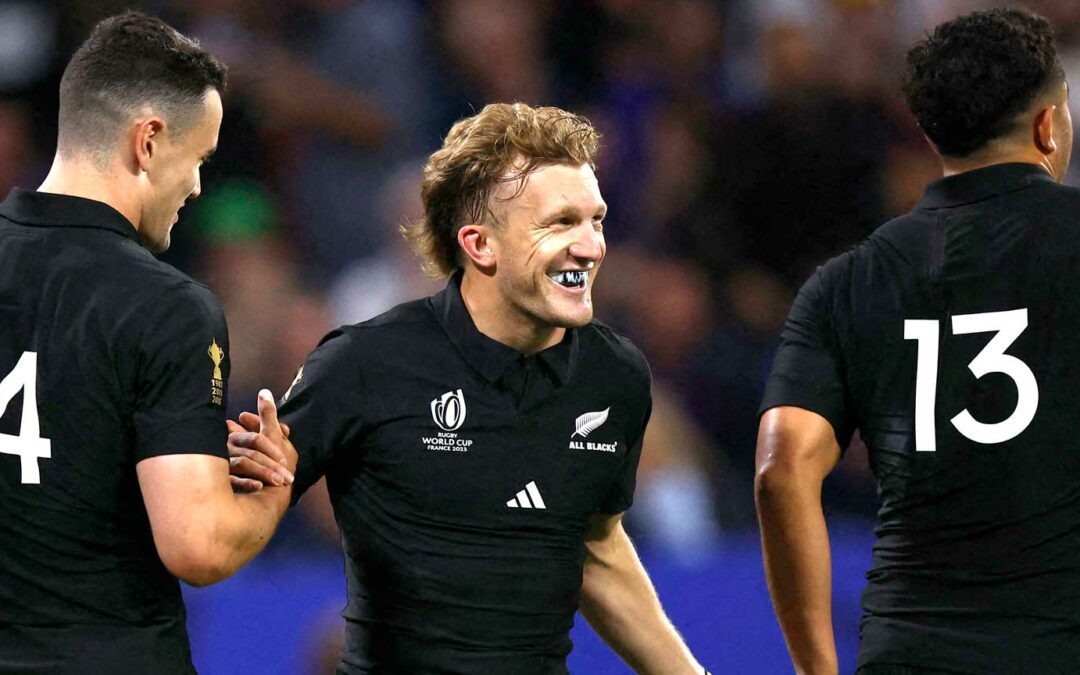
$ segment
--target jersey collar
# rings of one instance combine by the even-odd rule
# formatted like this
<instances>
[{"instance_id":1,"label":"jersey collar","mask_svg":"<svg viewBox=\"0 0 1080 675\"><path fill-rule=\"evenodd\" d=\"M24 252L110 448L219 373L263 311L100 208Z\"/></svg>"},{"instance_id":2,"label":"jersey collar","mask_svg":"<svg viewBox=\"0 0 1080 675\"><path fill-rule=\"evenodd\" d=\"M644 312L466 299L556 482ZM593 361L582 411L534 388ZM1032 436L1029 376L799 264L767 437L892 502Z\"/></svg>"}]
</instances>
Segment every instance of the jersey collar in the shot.
<instances>
[{"instance_id":1,"label":"jersey collar","mask_svg":"<svg viewBox=\"0 0 1080 675\"><path fill-rule=\"evenodd\" d=\"M87 227L105 229L137 241L137 231L129 220L110 206L102 202L73 196L39 192L13 188L6 199L0 205L0 215L19 224L40 227Z\"/></svg>"},{"instance_id":2,"label":"jersey collar","mask_svg":"<svg viewBox=\"0 0 1080 675\"><path fill-rule=\"evenodd\" d=\"M468 364L490 382L497 384L511 364L523 357L521 353L481 333L477 328L462 298L460 289L462 274L459 270L451 279L443 291L433 296L431 300L437 317L452 342ZM566 336L560 343L540 352L535 355L552 373L561 386L569 381L579 348L578 330L566 329Z\"/></svg>"},{"instance_id":3,"label":"jersey collar","mask_svg":"<svg viewBox=\"0 0 1080 675\"><path fill-rule=\"evenodd\" d=\"M982 168L939 179L929 184L916 208L936 209L973 203L1018 190L1043 182L1054 182L1054 178L1042 166L1026 163L1004 163Z\"/></svg>"}]
</instances>

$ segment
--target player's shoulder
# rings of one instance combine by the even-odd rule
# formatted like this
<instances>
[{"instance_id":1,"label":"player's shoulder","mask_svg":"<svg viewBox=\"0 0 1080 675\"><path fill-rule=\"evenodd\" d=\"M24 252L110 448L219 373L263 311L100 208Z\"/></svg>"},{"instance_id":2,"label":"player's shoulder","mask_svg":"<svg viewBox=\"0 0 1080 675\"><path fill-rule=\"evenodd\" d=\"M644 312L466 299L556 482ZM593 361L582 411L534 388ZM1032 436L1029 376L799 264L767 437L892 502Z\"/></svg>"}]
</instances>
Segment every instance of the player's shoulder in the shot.
<instances>
[{"instance_id":1,"label":"player's shoulder","mask_svg":"<svg viewBox=\"0 0 1080 675\"><path fill-rule=\"evenodd\" d=\"M154 297L167 301L161 294L189 287L188 295L212 295L207 287L171 265L159 259L133 238L117 236L101 236L100 231L86 228L41 228L42 240L54 256L50 261L51 273L79 279L87 278L87 272L92 272L94 283L87 285L87 291L107 293L114 286L124 286L122 298Z\"/></svg>"},{"instance_id":2,"label":"player's shoulder","mask_svg":"<svg viewBox=\"0 0 1080 675\"><path fill-rule=\"evenodd\" d=\"M648 388L651 382L651 372L646 358L639 348L628 338L620 334L599 319L593 319L589 324L579 330L582 352L581 357L600 372L617 372L628 378L629 382L641 384ZM616 369L604 371L610 367Z\"/></svg>"},{"instance_id":3,"label":"player's shoulder","mask_svg":"<svg viewBox=\"0 0 1080 675\"><path fill-rule=\"evenodd\" d=\"M871 235L841 253L830 258L818 266L804 282L799 292L799 297L812 296L827 296L837 289L841 288L849 282L854 269L859 262L873 255L874 244Z\"/></svg>"},{"instance_id":4,"label":"player's shoulder","mask_svg":"<svg viewBox=\"0 0 1080 675\"><path fill-rule=\"evenodd\" d=\"M913 249L922 245L918 240L922 231L918 224L918 218L909 213L887 221L873 232L844 251L822 262L804 281L797 294L793 304L793 311L797 310L803 315L808 312L813 314L830 313L858 280L866 281L867 271L876 268L875 264L885 250Z\"/></svg>"},{"instance_id":5,"label":"player's shoulder","mask_svg":"<svg viewBox=\"0 0 1080 675\"><path fill-rule=\"evenodd\" d=\"M148 251L136 245L130 253L132 260L131 269L122 281L131 288L130 297L152 310L147 315L172 314L183 312L199 313L215 319L223 315L219 302L208 286L165 262L158 260Z\"/></svg>"},{"instance_id":6,"label":"player's shoulder","mask_svg":"<svg viewBox=\"0 0 1080 675\"><path fill-rule=\"evenodd\" d=\"M926 215L917 209L886 221L877 227L868 235L854 244L844 251L822 263L808 281L811 286L818 286L825 293L839 285L849 283L858 268L864 268L879 257L891 257L902 251L906 251L910 254L927 247L926 224Z\"/></svg>"},{"instance_id":7,"label":"player's shoulder","mask_svg":"<svg viewBox=\"0 0 1080 675\"><path fill-rule=\"evenodd\" d=\"M1076 218L1080 211L1080 188L1047 181L1031 186L1025 193L1023 202L1017 205L1017 209L1022 211L1037 223L1057 231L1064 229L1075 231L1080 229L1080 218ZM1062 239L1076 243L1073 237L1062 237Z\"/></svg>"},{"instance_id":8,"label":"player's shoulder","mask_svg":"<svg viewBox=\"0 0 1080 675\"><path fill-rule=\"evenodd\" d=\"M428 297L399 304L377 316L359 323L342 325L326 334L320 342L318 348L323 354L354 361L375 355L384 358L398 350L388 351L387 347L399 347L422 336L426 328L435 329L437 324L428 302Z\"/></svg>"},{"instance_id":9,"label":"player's shoulder","mask_svg":"<svg viewBox=\"0 0 1080 675\"><path fill-rule=\"evenodd\" d=\"M405 331L415 328L416 324L435 324L434 315L430 307L430 298L423 298L401 303L378 315L363 322L346 326L351 330L372 335L383 332Z\"/></svg>"},{"instance_id":10,"label":"player's shoulder","mask_svg":"<svg viewBox=\"0 0 1080 675\"><path fill-rule=\"evenodd\" d=\"M1040 181L1029 186L1028 190L1034 199L1041 201L1048 198L1050 199L1068 201L1072 203L1080 203L1080 188L1070 185L1059 183L1055 181Z\"/></svg>"},{"instance_id":11,"label":"player's shoulder","mask_svg":"<svg viewBox=\"0 0 1080 675\"><path fill-rule=\"evenodd\" d=\"M430 297L401 303L378 315L362 322L340 326L335 334L349 337L352 342L370 344L376 342L393 341L403 336L414 336L417 330L426 326L434 328L438 325L430 306Z\"/></svg>"},{"instance_id":12,"label":"player's shoulder","mask_svg":"<svg viewBox=\"0 0 1080 675\"><path fill-rule=\"evenodd\" d=\"M82 257L72 263L77 265L81 261L88 262L101 269L98 279L103 285L122 285L127 289L124 295L129 298L140 298L153 299L158 303L168 305L175 302L195 302L217 308L217 301L208 287L170 264L159 259L137 242L130 239L116 238L110 246L97 248L93 258Z\"/></svg>"},{"instance_id":13,"label":"player's shoulder","mask_svg":"<svg viewBox=\"0 0 1080 675\"><path fill-rule=\"evenodd\" d=\"M58 260L54 274L64 278L66 283L88 280L82 284L87 303L92 303L96 315L111 316L113 322L134 335L140 335L163 326L224 325L225 319L217 298L207 286L167 263L158 259L134 240L117 238L115 243L105 247L96 247L92 256L72 256L68 261Z\"/></svg>"},{"instance_id":14,"label":"player's shoulder","mask_svg":"<svg viewBox=\"0 0 1080 675\"><path fill-rule=\"evenodd\" d=\"M884 223L852 250L848 263L871 262L881 257L902 257L910 262L928 254L935 244L928 232L935 230L939 222L970 218L981 224L991 220L1007 224L1011 231L1025 231L1044 248L1052 248L1060 252L1076 250L1080 243L1080 189L1048 180L1040 180L982 201L945 208L934 205L917 205L910 211ZM1018 225L1021 229L1011 230Z\"/></svg>"}]
</instances>

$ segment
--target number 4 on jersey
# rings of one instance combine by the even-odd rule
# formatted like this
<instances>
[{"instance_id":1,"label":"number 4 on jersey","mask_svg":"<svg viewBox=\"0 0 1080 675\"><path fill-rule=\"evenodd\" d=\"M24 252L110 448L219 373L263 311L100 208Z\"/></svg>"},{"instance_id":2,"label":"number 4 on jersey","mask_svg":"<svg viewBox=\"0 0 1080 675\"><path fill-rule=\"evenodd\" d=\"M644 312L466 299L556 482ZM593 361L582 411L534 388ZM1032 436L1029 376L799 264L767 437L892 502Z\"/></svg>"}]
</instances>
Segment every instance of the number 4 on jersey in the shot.
<instances>
[{"instance_id":1,"label":"number 4 on jersey","mask_svg":"<svg viewBox=\"0 0 1080 675\"><path fill-rule=\"evenodd\" d=\"M952 330L955 335L989 332L997 333L967 367L978 379L989 373L1000 372L1014 380L1018 394L1017 406L1010 416L1001 422L990 424L979 422L965 409L950 420L962 435L973 441L984 444L1002 443L1016 437L1025 430L1034 418L1039 403L1039 393L1036 379L1029 367L1021 360L1004 352L1028 326L1027 308L1017 310L961 315L952 317ZM939 345L939 320L904 320L905 339L918 341L916 372L915 419L916 451L936 451L935 411L937 368Z\"/></svg>"},{"instance_id":2,"label":"number 4 on jersey","mask_svg":"<svg viewBox=\"0 0 1080 675\"><path fill-rule=\"evenodd\" d=\"M2 417L12 399L20 390L24 391L20 431L18 436L0 434L0 453L18 456L21 461L21 484L40 484L40 473L37 459L51 458L51 443L49 439L41 438L36 394L37 356L36 352L24 352L12 371L0 383L0 417Z\"/></svg>"}]
</instances>

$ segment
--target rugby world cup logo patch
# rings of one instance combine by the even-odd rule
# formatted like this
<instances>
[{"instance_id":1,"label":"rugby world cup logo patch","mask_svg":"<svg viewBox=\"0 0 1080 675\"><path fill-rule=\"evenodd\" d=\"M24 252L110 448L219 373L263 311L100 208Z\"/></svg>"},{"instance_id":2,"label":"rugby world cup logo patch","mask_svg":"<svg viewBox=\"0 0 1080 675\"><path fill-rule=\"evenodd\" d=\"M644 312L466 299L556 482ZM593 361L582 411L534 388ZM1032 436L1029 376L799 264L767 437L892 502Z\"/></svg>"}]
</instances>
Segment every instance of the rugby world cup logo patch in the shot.
<instances>
[{"instance_id":1,"label":"rugby world cup logo patch","mask_svg":"<svg viewBox=\"0 0 1080 675\"><path fill-rule=\"evenodd\" d=\"M433 419L437 426L444 431L449 432L455 431L461 427L466 418L466 405L461 388L444 394L440 397L431 401L431 410Z\"/></svg>"}]
</instances>

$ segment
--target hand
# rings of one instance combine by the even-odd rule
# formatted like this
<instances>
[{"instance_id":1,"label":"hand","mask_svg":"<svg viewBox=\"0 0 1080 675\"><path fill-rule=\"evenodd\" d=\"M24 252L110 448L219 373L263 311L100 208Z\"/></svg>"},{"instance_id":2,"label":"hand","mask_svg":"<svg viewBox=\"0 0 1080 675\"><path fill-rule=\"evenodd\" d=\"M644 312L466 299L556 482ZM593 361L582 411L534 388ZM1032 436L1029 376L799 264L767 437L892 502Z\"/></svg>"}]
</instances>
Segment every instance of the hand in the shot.
<instances>
[{"instance_id":1,"label":"hand","mask_svg":"<svg viewBox=\"0 0 1080 675\"><path fill-rule=\"evenodd\" d=\"M297 453L288 439L290 431L287 425L278 422L276 407L269 391L264 389L258 394L258 416L248 412L240 413L239 422L226 421L230 432L228 443L230 459L230 478L235 492L252 492L260 490L265 485L279 486L292 484L294 477L291 470L296 467Z\"/></svg>"}]
</instances>

